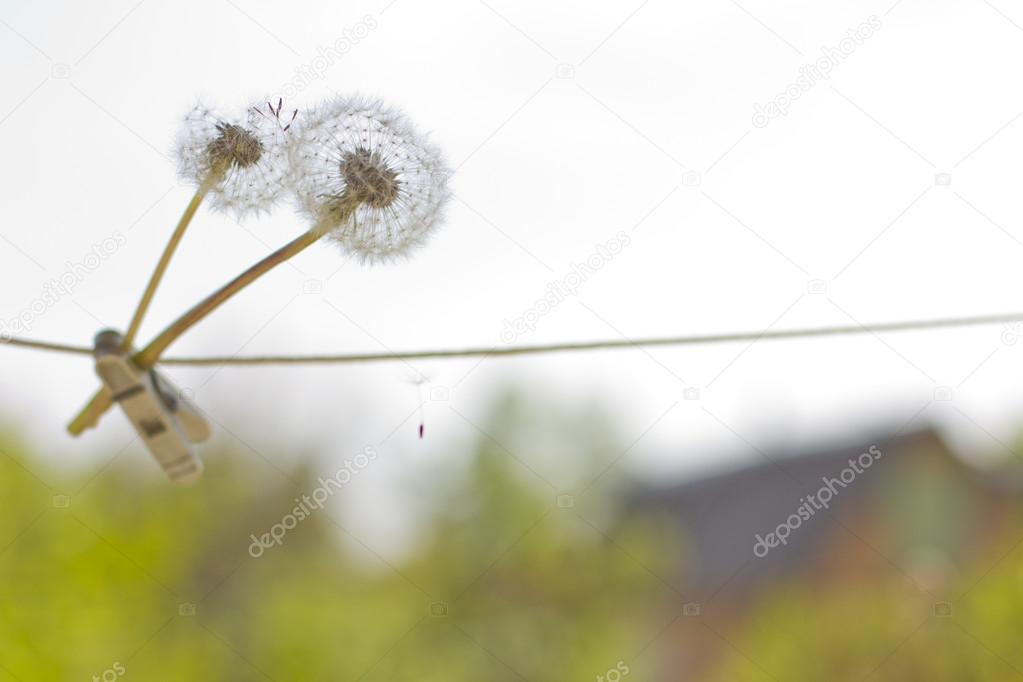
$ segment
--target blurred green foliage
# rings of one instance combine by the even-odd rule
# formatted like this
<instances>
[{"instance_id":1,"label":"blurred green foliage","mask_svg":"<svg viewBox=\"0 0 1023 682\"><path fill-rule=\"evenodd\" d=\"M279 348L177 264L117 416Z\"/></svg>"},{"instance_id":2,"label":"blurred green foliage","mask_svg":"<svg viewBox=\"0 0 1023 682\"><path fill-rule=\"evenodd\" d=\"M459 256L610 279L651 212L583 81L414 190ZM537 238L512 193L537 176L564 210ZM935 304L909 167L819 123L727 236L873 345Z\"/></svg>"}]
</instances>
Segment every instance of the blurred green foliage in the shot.
<instances>
[{"instance_id":1,"label":"blurred green foliage","mask_svg":"<svg viewBox=\"0 0 1023 682\"><path fill-rule=\"evenodd\" d=\"M1023 679L1023 544L1018 537L1008 537L971 557L963 574L938 588L923 588L898 568L860 580L800 582L792 579L766 589L743 616L726 649L723 662L708 678L716 682L740 682L848 680L955 682L998 682ZM1018 517L1012 525L1018 531Z\"/></svg>"},{"instance_id":2,"label":"blurred green foliage","mask_svg":"<svg viewBox=\"0 0 1023 682\"><path fill-rule=\"evenodd\" d=\"M560 413L508 395L494 405L470 448L450 446L449 466L412 479L404 492L421 528L407 552L386 558L374 551L376 538L355 536L342 505L330 504L289 529L281 544L251 556L252 539L278 523L338 465L284 453L296 466L287 476L251 464L255 454L206 449L207 475L197 487L181 489L167 483L134 447L107 466L72 476L47 465L11 436L0 442L0 682L87 680L273 680L456 681L676 680L670 661L687 646L683 621L700 630L696 619L679 619L682 598L673 588L684 560L674 540L683 534L655 519L621 520L622 484L615 465L624 448L599 409ZM728 682L855 680L997 681L1023 678L1023 545L1007 541L976 555L969 570L930 594L897 569L841 581L788 579L761 593L736 620L714 624L715 663L694 679ZM894 530L911 521L918 503L886 511ZM1003 519L1006 528L1020 528L1019 519Z\"/></svg>"},{"instance_id":3,"label":"blurred green foliage","mask_svg":"<svg viewBox=\"0 0 1023 682\"><path fill-rule=\"evenodd\" d=\"M623 449L592 414L556 415L509 398L496 405L472 453L452 453L467 464L458 475L432 481L416 546L400 559L385 559L368 550L375 543L352 536L336 504L314 512L258 558L250 556L251 535L263 533L295 507L295 499L316 488L317 466L307 462L289 476L255 475L244 454L206 451L207 472L198 486L181 490L118 459L100 472L67 479L8 437L0 448L0 681L99 680L421 680L594 680L624 660L636 679L649 679L640 662L629 660L657 634L652 618L667 589L654 574L671 575L676 557L641 527L614 527L606 470ZM504 447L522 432L546 434L556 450L589 453L574 462L579 489L600 478L586 494L559 506L556 493ZM57 491L75 491L68 501Z\"/></svg>"}]
</instances>

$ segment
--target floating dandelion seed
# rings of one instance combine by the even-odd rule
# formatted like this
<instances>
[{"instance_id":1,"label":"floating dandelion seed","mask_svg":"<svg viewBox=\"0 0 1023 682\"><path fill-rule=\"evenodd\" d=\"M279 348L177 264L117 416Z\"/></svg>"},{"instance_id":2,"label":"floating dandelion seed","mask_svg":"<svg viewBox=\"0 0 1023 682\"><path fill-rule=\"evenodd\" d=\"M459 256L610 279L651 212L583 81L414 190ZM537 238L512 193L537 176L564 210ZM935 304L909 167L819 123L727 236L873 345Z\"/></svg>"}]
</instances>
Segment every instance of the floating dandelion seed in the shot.
<instances>
[{"instance_id":1,"label":"floating dandelion seed","mask_svg":"<svg viewBox=\"0 0 1023 682\"><path fill-rule=\"evenodd\" d=\"M417 431L420 439L424 439L425 423L425 413L424 406L426 402L423 390L424 385L428 383L430 379L424 374L419 373L411 382L417 387L418 408L417 409L419 421Z\"/></svg>"},{"instance_id":2,"label":"floating dandelion seed","mask_svg":"<svg viewBox=\"0 0 1023 682\"><path fill-rule=\"evenodd\" d=\"M439 151L418 134L404 115L378 101L359 98L336 98L306 113L289 147L294 186L301 208L315 221L317 230L326 233L346 250L369 262L384 261L407 254L410 250L423 244L440 221L443 208L448 198L447 181L450 173Z\"/></svg>"},{"instance_id":3,"label":"floating dandelion seed","mask_svg":"<svg viewBox=\"0 0 1023 682\"><path fill-rule=\"evenodd\" d=\"M289 168L285 148L289 130L298 114L297 110L283 113L283 101L278 99L276 103L262 102L249 108L238 118L226 118L204 105L198 105L186 115L177 145L178 169L180 176L198 185L209 184L210 203L213 208L232 212L241 217L268 211L288 189Z\"/></svg>"}]
</instances>

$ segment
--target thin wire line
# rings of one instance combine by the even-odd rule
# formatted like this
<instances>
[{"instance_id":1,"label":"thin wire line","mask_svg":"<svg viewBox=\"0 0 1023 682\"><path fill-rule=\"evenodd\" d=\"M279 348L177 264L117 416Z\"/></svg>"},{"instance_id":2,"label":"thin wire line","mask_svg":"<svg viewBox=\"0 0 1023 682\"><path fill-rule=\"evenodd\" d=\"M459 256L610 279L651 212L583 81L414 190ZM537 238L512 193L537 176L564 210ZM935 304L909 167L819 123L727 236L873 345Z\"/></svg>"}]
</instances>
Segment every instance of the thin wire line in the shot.
<instances>
[{"instance_id":1,"label":"thin wire line","mask_svg":"<svg viewBox=\"0 0 1023 682\"><path fill-rule=\"evenodd\" d=\"M880 323L868 325L854 324L812 328L633 339L619 339L501 347L485 347L399 352L293 356L282 355L248 356L171 357L160 360L160 364L181 366L248 365L348 364L393 361L522 355L561 352L603 350L663 346L708 345L749 341L789 339L957 328L1023 321L1023 312ZM86 355L93 355L92 347L0 337L0 345L5 344L41 350Z\"/></svg>"},{"instance_id":2,"label":"thin wire line","mask_svg":"<svg viewBox=\"0 0 1023 682\"><path fill-rule=\"evenodd\" d=\"M93 355L93 347L59 343L15 338L0 336L0 345L9 345L33 349L72 354Z\"/></svg>"}]
</instances>

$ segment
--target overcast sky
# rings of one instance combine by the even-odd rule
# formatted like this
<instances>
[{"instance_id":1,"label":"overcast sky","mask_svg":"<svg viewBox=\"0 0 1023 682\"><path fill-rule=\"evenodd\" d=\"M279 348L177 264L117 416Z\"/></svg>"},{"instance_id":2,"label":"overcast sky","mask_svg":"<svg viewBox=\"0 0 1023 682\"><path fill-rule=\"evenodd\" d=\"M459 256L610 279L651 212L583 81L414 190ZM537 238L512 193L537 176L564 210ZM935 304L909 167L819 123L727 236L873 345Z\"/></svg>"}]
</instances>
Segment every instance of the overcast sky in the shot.
<instances>
[{"instance_id":1,"label":"overcast sky","mask_svg":"<svg viewBox=\"0 0 1023 682\"><path fill-rule=\"evenodd\" d=\"M334 92L374 94L399 106L443 149L456 171L448 220L429 245L407 263L367 268L323 244L274 272L180 340L175 355L344 352L503 344L502 331L614 238L624 245L513 343L774 329L1021 310L1023 96L1016 67L1023 56L1023 11L1004 0L841 2L507 2L500 0L317 2L129 0L0 4L0 52L4 97L0 112L0 178L6 215L0 226L0 320L22 317L50 280L78 271L98 246L117 244L57 302L31 318L30 338L87 343L103 325L123 328L192 189L176 180L172 143L179 117L200 97L228 109L282 90L299 110ZM570 405L597 399L617 418L628 450L620 465L634 471L692 470L803 438L844 438L865 429L941 424L961 445L998 454L1015 437L1023 405L1023 347L1014 331L996 325L968 330L553 356L324 368L173 369L168 373L213 413L221 437L259 444L291 438L336 443L339 458L375 443L398 464L474 438L488 398L511 380L537 399ZM113 413L80 442L64 434L64 424L98 386L89 360L0 347L0 397L4 414L54 457L94 467L131 438L124 418ZM147 338L202 296L307 226L288 208L246 224L202 210L185 240L142 332ZM416 372L429 376L426 442L416 441Z\"/></svg>"}]
</instances>

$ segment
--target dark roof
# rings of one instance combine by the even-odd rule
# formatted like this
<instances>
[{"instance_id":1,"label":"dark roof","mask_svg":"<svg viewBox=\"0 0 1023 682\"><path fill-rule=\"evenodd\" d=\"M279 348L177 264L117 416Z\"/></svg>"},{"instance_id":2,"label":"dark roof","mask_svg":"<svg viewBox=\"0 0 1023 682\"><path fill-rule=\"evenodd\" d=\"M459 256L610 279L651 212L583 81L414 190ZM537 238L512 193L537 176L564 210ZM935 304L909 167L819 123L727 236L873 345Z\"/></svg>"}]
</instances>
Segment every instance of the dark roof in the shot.
<instances>
[{"instance_id":1,"label":"dark roof","mask_svg":"<svg viewBox=\"0 0 1023 682\"><path fill-rule=\"evenodd\" d=\"M976 475L949 450L935 431L928 429L907 434L867 439L858 445L823 451L811 449L797 454L763 453L756 463L666 487L647 489L632 499L631 511L666 513L681 524L685 532L684 567L680 589L689 599L706 600L724 584L741 589L804 566L825 539L847 531L846 524L883 478L880 462L864 469L848 487L832 484L836 492L827 510L815 511L809 519L802 519L785 544L768 550L765 557L754 556L755 535L765 536L797 511L806 495L816 494L824 484L822 479L838 477L852 459L876 446L885 462L891 457L902 459L911 454L937 453L955 467L961 467Z\"/></svg>"}]
</instances>

